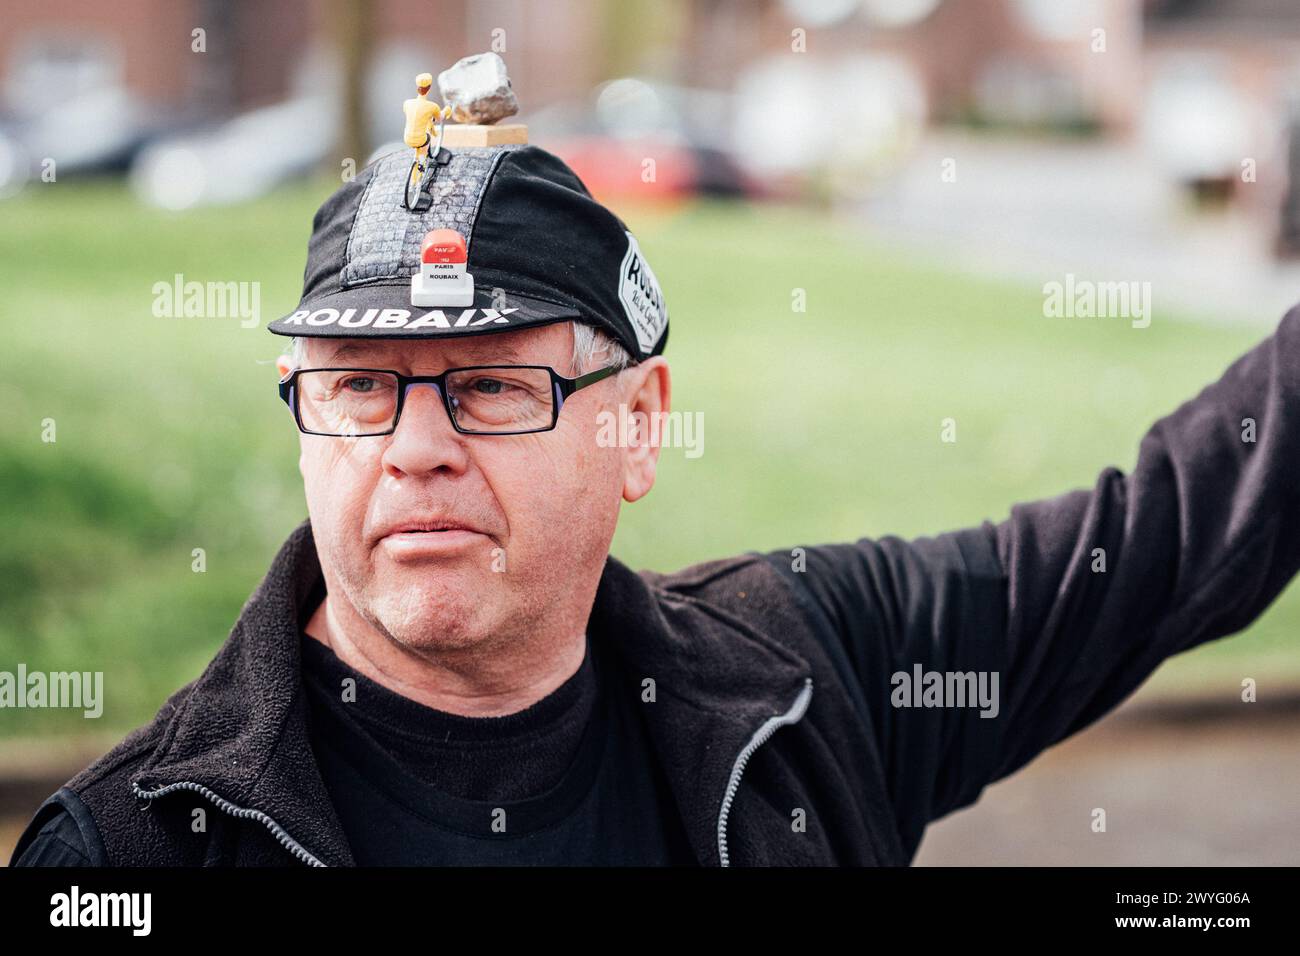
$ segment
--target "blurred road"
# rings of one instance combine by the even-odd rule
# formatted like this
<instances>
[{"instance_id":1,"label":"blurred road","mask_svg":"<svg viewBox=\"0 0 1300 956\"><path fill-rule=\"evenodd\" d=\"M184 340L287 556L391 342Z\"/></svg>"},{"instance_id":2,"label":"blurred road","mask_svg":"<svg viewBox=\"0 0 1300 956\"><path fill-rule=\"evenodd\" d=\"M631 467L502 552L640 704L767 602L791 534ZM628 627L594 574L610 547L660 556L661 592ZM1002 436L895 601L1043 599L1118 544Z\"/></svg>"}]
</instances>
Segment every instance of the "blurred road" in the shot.
<instances>
[{"instance_id":1,"label":"blurred road","mask_svg":"<svg viewBox=\"0 0 1300 956\"><path fill-rule=\"evenodd\" d=\"M929 827L915 865L1104 865L1127 866L1184 865L1228 866L1300 864L1300 698L1292 697L1274 707L1262 703L1214 705L1129 703L1098 724L1041 755L1023 771L988 788L977 804ZM1093 808L1106 810L1106 833L1091 831Z\"/></svg>"},{"instance_id":2,"label":"blurred road","mask_svg":"<svg viewBox=\"0 0 1300 956\"><path fill-rule=\"evenodd\" d=\"M1138 146L1119 142L1034 141L936 131L928 136L899 173L851 213L878 235L917 250L969 274L1042 284L1070 273L1097 281L1151 281L1156 317L1176 311L1212 321L1273 323L1300 298L1300 263L1275 263L1271 250L1276 221L1238 209L1193 214L1187 198ZM1255 183L1238 183L1239 190L1277 190L1287 173L1261 158ZM954 182L941 180L945 159L953 160Z\"/></svg>"}]
</instances>

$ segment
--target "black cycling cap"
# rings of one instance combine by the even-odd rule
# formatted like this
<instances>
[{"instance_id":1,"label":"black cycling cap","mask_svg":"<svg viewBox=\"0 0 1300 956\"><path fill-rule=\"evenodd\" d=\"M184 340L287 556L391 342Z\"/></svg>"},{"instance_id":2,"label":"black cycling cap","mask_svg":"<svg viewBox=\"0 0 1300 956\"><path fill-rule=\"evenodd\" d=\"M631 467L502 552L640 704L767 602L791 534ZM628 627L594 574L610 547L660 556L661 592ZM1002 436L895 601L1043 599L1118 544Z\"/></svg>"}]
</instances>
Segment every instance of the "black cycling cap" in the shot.
<instances>
[{"instance_id":1,"label":"black cycling cap","mask_svg":"<svg viewBox=\"0 0 1300 956\"><path fill-rule=\"evenodd\" d=\"M404 199L414 153L398 147L382 154L327 199L316 214L309 243L302 298L295 312L269 323L270 332L287 336L429 338L507 331L572 319L599 327L624 346L635 361L662 352L667 340L668 314L661 290L634 237L619 218L595 200L573 171L559 158L533 145L443 148L428 183L424 211L408 211ZM431 259L426 269L456 269L473 277L473 294L453 305L413 304L413 279ZM464 258L432 256L434 230L454 230L464 242Z\"/></svg>"}]
</instances>

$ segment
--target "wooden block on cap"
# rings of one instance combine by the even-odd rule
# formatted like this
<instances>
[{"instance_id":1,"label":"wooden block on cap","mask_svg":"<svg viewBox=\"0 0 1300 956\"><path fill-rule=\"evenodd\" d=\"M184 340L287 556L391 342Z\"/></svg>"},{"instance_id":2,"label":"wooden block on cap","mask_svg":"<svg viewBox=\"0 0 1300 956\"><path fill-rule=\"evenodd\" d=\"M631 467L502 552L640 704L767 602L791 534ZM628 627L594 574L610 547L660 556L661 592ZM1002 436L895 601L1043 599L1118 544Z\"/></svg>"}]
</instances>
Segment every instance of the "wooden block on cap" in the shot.
<instances>
[{"instance_id":1,"label":"wooden block on cap","mask_svg":"<svg viewBox=\"0 0 1300 956\"><path fill-rule=\"evenodd\" d=\"M444 130L441 145L451 148L462 147L485 147L509 144L526 144L528 141L526 124L502 124L488 125L466 124L447 124Z\"/></svg>"}]
</instances>

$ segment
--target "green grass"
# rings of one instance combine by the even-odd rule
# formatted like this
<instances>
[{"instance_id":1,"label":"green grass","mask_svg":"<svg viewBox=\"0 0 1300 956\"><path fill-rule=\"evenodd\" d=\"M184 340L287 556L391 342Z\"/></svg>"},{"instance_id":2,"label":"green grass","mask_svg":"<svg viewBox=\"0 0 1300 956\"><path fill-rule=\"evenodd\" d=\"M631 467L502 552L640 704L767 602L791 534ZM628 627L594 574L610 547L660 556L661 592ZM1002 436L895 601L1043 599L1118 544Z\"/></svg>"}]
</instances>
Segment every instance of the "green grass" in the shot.
<instances>
[{"instance_id":1,"label":"green grass","mask_svg":"<svg viewBox=\"0 0 1300 956\"><path fill-rule=\"evenodd\" d=\"M923 535L1004 517L1013 502L1089 486L1105 464L1131 468L1140 435L1269 330L1203 328L1160 315L1148 330L1133 330L1123 321L1044 320L1038 289L969 279L870 243L804 211L699 204L674 211L628 213L670 299L675 407L704 414L704 454L695 460L666 449L657 486L647 499L625 509L613 552L633 566L664 570L731 553L888 534ZM297 436L274 392L277 338L232 319L154 318L152 285L172 279L261 282L262 323L296 304L311 215L329 187L316 181L245 205L175 215L147 210L114 185L44 187L4 203L0 250L6 361L0 388L0 488L6 503L0 528L0 668L104 670L107 705L98 727L128 728L148 718L169 692L198 674L220 643L284 537L306 514L296 464ZM1241 639L1218 642L1170 662L1156 682L1175 689L1201 683L1230 694L1244 675L1267 682L1300 675L1300 592L1293 589ZM0 710L0 736L85 732L88 724L66 712ZM939 441L941 419L957 420L958 442ZM194 548L206 549L207 572L190 570ZM795 288L807 290L807 312L791 310ZM43 420L54 419L57 442L41 442Z\"/></svg>"}]
</instances>

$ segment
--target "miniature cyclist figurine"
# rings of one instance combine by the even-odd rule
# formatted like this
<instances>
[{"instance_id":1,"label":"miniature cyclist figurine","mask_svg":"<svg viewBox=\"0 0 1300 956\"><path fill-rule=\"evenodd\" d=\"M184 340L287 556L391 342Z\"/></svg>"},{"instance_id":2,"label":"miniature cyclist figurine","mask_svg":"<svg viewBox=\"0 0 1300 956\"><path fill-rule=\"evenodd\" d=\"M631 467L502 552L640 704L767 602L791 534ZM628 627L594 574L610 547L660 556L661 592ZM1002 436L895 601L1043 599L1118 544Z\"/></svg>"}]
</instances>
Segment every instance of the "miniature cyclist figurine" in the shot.
<instances>
[{"instance_id":1,"label":"miniature cyclist figurine","mask_svg":"<svg viewBox=\"0 0 1300 956\"><path fill-rule=\"evenodd\" d=\"M419 197L430 162L437 159L439 150L442 146L442 130L451 114L451 106L440 107L426 96L433 85L433 74L421 73L415 80L416 95L402 103L402 112L406 114L407 124L402 136L408 146L415 150L415 160L411 165L411 177L408 178L404 206L414 212L422 208ZM433 129L437 129L437 138L433 134Z\"/></svg>"},{"instance_id":2,"label":"miniature cyclist figurine","mask_svg":"<svg viewBox=\"0 0 1300 956\"><path fill-rule=\"evenodd\" d=\"M403 108L406 119L404 138L405 144L417 150L418 158L423 158L427 153L431 141L430 133L440 121L450 115L450 108L441 109L437 103L428 99L427 95L431 88L433 80L432 75L426 72L416 76L417 96L404 101Z\"/></svg>"}]
</instances>

